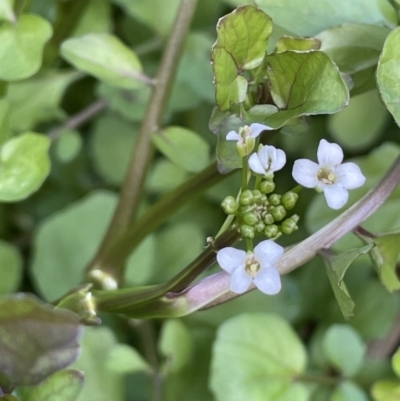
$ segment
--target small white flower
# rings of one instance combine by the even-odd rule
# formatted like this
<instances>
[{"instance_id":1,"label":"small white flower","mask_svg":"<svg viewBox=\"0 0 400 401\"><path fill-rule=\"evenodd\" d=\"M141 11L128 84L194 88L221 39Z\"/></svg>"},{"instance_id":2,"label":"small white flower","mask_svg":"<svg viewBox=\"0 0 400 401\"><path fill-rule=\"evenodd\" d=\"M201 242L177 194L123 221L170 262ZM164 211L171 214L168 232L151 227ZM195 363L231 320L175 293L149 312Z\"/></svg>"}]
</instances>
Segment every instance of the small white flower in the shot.
<instances>
[{"instance_id":1,"label":"small white flower","mask_svg":"<svg viewBox=\"0 0 400 401\"><path fill-rule=\"evenodd\" d=\"M348 199L348 190L362 186L365 182L365 178L360 169L355 163L348 162L342 164L343 156L343 152L340 146L322 139L320 142L317 153L318 164L310 160L302 159L295 161L292 173L294 179L303 186L309 188L315 188L316 190L323 191L328 205L331 209L339 209L345 205Z\"/></svg>"},{"instance_id":2,"label":"small white flower","mask_svg":"<svg viewBox=\"0 0 400 401\"><path fill-rule=\"evenodd\" d=\"M238 132L232 130L227 134L226 139L229 141L237 141L237 149L240 156L243 157L251 153L254 148L255 144L255 138L259 136L262 131L267 130L271 130L274 128L258 123L254 123L249 126L245 125L246 126L240 128Z\"/></svg>"},{"instance_id":3,"label":"small white flower","mask_svg":"<svg viewBox=\"0 0 400 401\"><path fill-rule=\"evenodd\" d=\"M252 280L259 290L269 295L277 294L281 288L281 282L279 273L274 264L282 255L284 251L283 247L270 240L266 240L261 242L254 248L254 252L247 252L230 247L221 249L217 254L217 260L222 269L231 274L230 289L232 292L240 294L245 292L251 286Z\"/></svg>"},{"instance_id":4,"label":"small white flower","mask_svg":"<svg viewBox=\"0 0 400 401\"><path fill-rule=\"evenodd\" d=\"M250 157L248 162L251 170L256 173L266 176L270 174L283 168L286 162L286 155L284 151L280 149L277 149L273 146L263 146L257 153L253 153Z\"/></svg>"}]
</instances>

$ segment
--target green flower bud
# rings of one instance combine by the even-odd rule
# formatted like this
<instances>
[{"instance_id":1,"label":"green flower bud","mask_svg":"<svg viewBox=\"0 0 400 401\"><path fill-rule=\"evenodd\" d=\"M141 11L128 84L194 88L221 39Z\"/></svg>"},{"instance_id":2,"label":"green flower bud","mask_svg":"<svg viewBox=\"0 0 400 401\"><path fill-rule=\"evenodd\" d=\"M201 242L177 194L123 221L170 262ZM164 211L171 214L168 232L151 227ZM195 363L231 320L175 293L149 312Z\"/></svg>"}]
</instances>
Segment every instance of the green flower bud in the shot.
<instances>
[{"instance_id":1,"label":"green flower bud","mask_svg":"<svg viewBox=\"0 0 400 401\"><path fill-rule=\"evenodd\" d=\"M269 196L269 201L272 205L277 206L281 204L281 202L282 196L278 194L274 194Z\"/></svg>"},{"instance_id":2,"label":"green flower bud","mask_svg":"<svg viewBox=\"0 0 400 401\"><path fill-rule=\"evenodd\" d=\"M258 233L260 233L264 231L265 227L265 226L264 222L260 221L254 226L255 231Z\"/></svg>"},{"instance_id":3,"label":"green flower bud","mask_svg":"<svg viewBox=\"0 0 400 401\"><path fill-rule=\"evenodd\" d=\"M245 190L240 194L239 201L240 205L249 205L253 203L254 203L253 195L251 190Z\"/></svg>"},{"instance_id":4,"label":"green flower bud","mask_svg":"<svg viewBox=\"0 0 400 401\"><path fill-rule=\"evenodd\" d=\"M267 181L262 181L260 184L260 190L263 194L267 194L272 193L275 189L275 184L273 181L265 180Z\"/></svg>"},{"instance_id":5,"label":"green flower bud","mask_svg":"<svg viewBox=\"0 0 400 401\"><path fill-rule=\"evenodd\" d=\"M298 230L298 226L297 226L295 221L291 218L287 218L289 219L284 220L281 226L281 232L288 235L293 233L294 231Z\"/></svg>"},{"instance_id":6,"label":"green flower bud","mask_svg":"<svg viewBox=\"0 0 400 401\"><path fill-rule=\"evenodd\" d=\"M252 191L254 202L256 202L257 203L261 201L262 197L262 193L258 190L254 190Z\"/></svg>"},{"instance_id":7,"label":"green flower bud","mask_svg":"<svg viewBox=\"0 0 400 401\"><path fill-rule=\"evenodd\" d=\"M246 238L253 239L255 234L254 232L254 228L250 226L246 225L242 225L240 228L241 234Z\"/></svg>"},{"instance_id":8,"label":"green flower bud","mask_svg":"<svg viewBox=\"0 0 400 401\"><path fill-rule=\"evenodd\" d=\"M223 201L221 204L221 205L223 209L226 214L233 214L238 210L239 206L234 197L232 196L227 196Z\"/></svg>"},{"instance_id":9,"label":"green flower bud","mask_svg":"<svg viewBox=\"0 0 400 401\"><path fill-rule=\"evenodd\" d=\"M286 211L284 207L280 205L281 206L276 206L271 212L272 215L276 222L277 221L281 221L286 215Z\"/></svg>"},{"instance_id":10,"label":"green flower bud","mask_svg":"<svg viewBox=\"0 0 400 401\"><path fill-rule=\"evenodd\" d=\"M296 214L295 214L290 217L295 223L299 223L298 222L300 219L300 217Z\"/></svg>"},{"instance_id":11,"label":"green flower bud","mask_svg":"<svg viewBox=\"0 0 400 401\"><path fill-rule=\"evenodd\" d=\"M263 216L263 220L267 226L268 225L272 224L276 221L275 220L271 213L265 213Z\"/></svg>"},{"instance_id":12,"label":"green flower bud","mask_svg":"<svg viewBox=\"0 0 400 401\"><path fill-rule=\"evenodd\" d=\"M279 229L277 225L273 224L274 225L269 225L265 227L264 231L264 235L268 238L274 238L278 235L279 231Z\"/></svg>"},{"instance_id":13,"label":"green flower bud","mask_svg":"<svg viewBox=\"0 0 400 401\"><path fill-rule=\"evenodd\" d=\"M290 192L285 193L282 198L282 204L285 208L286 210L290 210L294 208L299 197L299 196L297 193L289 191Z\"/></svg>"},{"instance_id":14,"label":"green flower bud","mask_svg":"<svg viewBox=\"0 0 400 401\"><path fill-rule=\"evenodd\" d=\"M250 213L246 213L243 215L243 219L246 225L253 226L257 223L259 222L259 218L257 214L252 212L248 212Z\"/></svg>"},{"instance_id":15,"label":"green flower bud","mask_svg":"<svg viewBox=\"0 0 400 401\"><path fill-rule=\"evenodd\" d=\"M241 206L239 210L241 214L243 214L254 211L255 208L254 205L248 205L244 206Z\"/></svg>"}]
</instances>

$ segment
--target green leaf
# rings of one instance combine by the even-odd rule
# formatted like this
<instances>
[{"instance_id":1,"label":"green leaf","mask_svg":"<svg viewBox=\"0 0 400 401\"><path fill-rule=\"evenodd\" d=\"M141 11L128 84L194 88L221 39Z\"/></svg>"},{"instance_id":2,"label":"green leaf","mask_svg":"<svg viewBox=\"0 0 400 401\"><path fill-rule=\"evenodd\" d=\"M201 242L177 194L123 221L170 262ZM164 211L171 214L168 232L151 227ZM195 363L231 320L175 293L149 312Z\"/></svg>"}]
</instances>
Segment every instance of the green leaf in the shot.
<instances>
[{"instance_id":1,"label":"green leaf","mask_svg":"<svg viewBox=\"0 0 400 401\"><path fill-rule=\"evenodd\" d=\"M370 25L347 23L343 24L343 25L329 29L318 34L316 37L320 42L321 46L320 50L328 54L337 65L341 71L348 73L353 73L368 68L377 64L379 56L381 52L386 38L390 32L389 28Z\"/></svg>"},{"instance_id":2,"label":"green leaf","mask_svg":"<svg viewBox=\"0 0 400 401\"><path fill-rule=\"evenodd\" d=\"M16 22L16 17L14 11L14 0L3 0L0 4L0 20L7 21L14 23Z\"/></svg>"},{"instance_id":3,"label":"green leaf","mask_svg":"<svg viewBox=\"0 0 400 401\"><path fill-rule=\"evenodd\" d=\"M37 72L41 66L43 50L45 44L52 34L52 28L50 23L41 17L31 14L22 14L16 24L9 22L4 22L0 28L0 57L2 61L0 65L0 80L11 81L27 78Z\"/></svg>"},{"instance_id":4,"label":"green leaf","mask_svg":"<svg viewBox=\"0 0 400 401\"><path fill-rule=\"evenodd\" d=\"M350 207L353 204L370 190L382 177L393 163L400 153L400 147L393 143L387 142L372 150L368 155L347 160L357 163L366 178L366 182L362 187L349 191L349 200L346 206ZM393 192L385 203L371 216L363 223L363 227L368 230L374 232L384 232L400 228L400 216L397 212L400 199L400 186L393 191ZM330 222L342 212L330 209L327 205L323 195L314 197L307 211L305 221L307 228L309 232L314 232ZM335 249L340 250L344 250L355 247L359 245L359 241L355 236L347 235L342 240L335 244Z\"/></svg>"},{"instance_id":5,"label":"green leaf","mask_svg":"<svg viewBox=\"0 0 400 401\"><path fill-rule=\"evenodd\" d=\"M337 386L334 390L331 396L330 401L369 401L369 399L365 392L357 385L351 381L344 381Z\"/></svg>"},{"instance_id":6,"label":"green leaf","mask_svg":"<svg viewBox=\"0 0 400 401\"><path fill-rule=\"evenodd\" d=\"M380 279L383 285L387 288L389 292L400 289L400 281L397 275L397 263L400 253L399 245L400 239L400 232L391 232L393 233L380 234L372 239L376 246L376 247L371 250L371 256L377 267Z\"/></svg>"},{"instance_id":7,"label":"green leaf","mask_svg":"<svg viewBox=\"0 0 400 401\"><path fill-rule=\"evenodd\" d=\"M81 342L82 350L79 358L72 367L87 372L84 386L80 395L77 401L86 401L90 400L97 401L122 401L125 399L124 392L124 377L125 373L112 370L108 365L107 361L112 354L119 346L113 333L108 327L86 327L84 336Z\"/></svg>"},{"instance_id":8,"label":"green leaf","mask_svg":"<svg viewBox=\"0 0 400 401\"><path fill-rule=\"evenodd\" d=\"M135 372L144 372L151 373L152 370L150 366L136 350L130 346L123 344L117 344L111 349L106 362L106 368L111 371L120 374L125 374Z\"/></svg>"},{"instance_id":9,"label":"green leaf","mask_svg":"<svg viewBox=\"0 0 400 401\"><path fill-rule=\"evenodd\" d=\"M358 372L362 365L366 346L357 331L349 325L341 324L343 325L337 324L330 327L325 334L322 343L323 351L327 359L333 367L341 372L348 377L354 376Z\"/></svg>"},{"instance_id":10,"label":"green leaf","mask_svg":"<svg viewBox=\"0 0 400 401\"><path fill-rule=\"evenodd\" d=\"M400 27L398 27L389 34L385 42L383 50L379 59L377 71L377 83L383 101L390 112L393 116L397 124L400 125L400 64Z\"/></svg>"},{"instance_id":11,"label":"green leaf","mask_svg":"<svg viewBox=\"0 0 400 401\"><path fill-rule=\"evenodd\" d=\"M247 81L245 77L241 75L243 70L249 70L258 67L262 62L265 56L268 39L272 31L272 21L263 11L251 6L238 7L238 8L231 13L220 19L217 26L218 39L212 50L212 56L211 56L215 79L216 93L216 98L217 104L220 110L227 110L231 107L231 102L236 103L244 102L247 90Z\"/></svg>"},{"instance_id":12,"label":"green leaf","mask_svg":"<svg viewBox=\"0 0 400 401\"><path fill-rule=\"evenodd\" d=\"M341 145L347 149L359 151L369 146L377 140L382 133L388 119L389 114L379 98L377 90L373 90L351 98L348 107L333 115L329 116L328 121L328 128L333 137Z\"/></svg>"},{"instance_id":13,"label":"green leaf","mask_svg":"<svg viewBox=\"0 0 400 401\"><path fill-rule=\"evenodd\" d=\"M191 358L193 343L191 335L188 329L181 320L171 320L166 321L163 325L158 346L160 352L166 359L163 366L163 369L165 373L177 372L183 369L189 362Z\"/></svg>"},{"instance_id":14,"label":"green leaf","mask_svg":"<svg viewBox=\"0 0 400 401\"><path fill-rule=\"evenodd\" d=\"M8 140L2 147L0 151L0 164L2 172L0 179L0 201L7 202L12 202L24 199L37 190L46 178L50 171L50 160L48 155L48 151L50 144L50 140L45 136L31 132L19 136Z\"/></svg>"},{"instance_id":15,"label":"green leaf","mask_svg":"<svg viewBox=\"0 0 400 401\"><path fill-rule=\"evenodd\" d=\"M106 114L96 120L91 140L91 148L97 172L103 177L106 182L110 182L118 185L122 183L125 177L126 173L131 157L133 148L135 144L137 135L136 136L137 127L118 117L117 115Z\"/></svg>"},{"instance_id":16,"label":"green leaf","mask_svg":"<svg viewBox=\"0 0 400 401\"><path fill-rule=\"evenodd\" d=\"M76 401L81 391L84 384L85 376L83 372L75 369L69 369L57 372L36 386L24 387L18 388L18 394L22 401L37 401L41 400L62 401Z\"/></svg>"},{"instance_id":17,"label":"green leaf","mask_svg":"<svg viewBox=\"0 0 400 401\"><path fill-rule=\"evenodd\" d=\"M176 126L170 126L158 133L153 134L152 139L154 144L160 152L164 154L167 158L178 166L189 172L198 172L205 168L210 163L210 146L203 138L194 132L185 128Z\"/></svg>"},{"instance_id":18,"label":"green leaf","mask_svg":"<svg viewBox=\"0 0 400 401\"><path fill-rule=\"evenodd\" d=\"M387 379L378 381L374 384L371 391L374 401L398 401L400 398L400 381L396 380Z\"/></svg>"},{"instance_id":19,"label":"green leaf","mask_svg":"<svg viewBox=\"0 0 400 401\"><path fill-rule=\"evenodd\" d=\"M60 107L60 103L65 90L74 81L83 75L78 72L60 72L50 71L27 80L13 83L9 85L7 96L9 103L9 107L10 129L18 131L29 130L37 124L43 122L55 119L61 119L65 114Z\"/></svg>"},{"instance_id":20,"label":"green leaf","mask_svg":"<svg viewBox=\"0 0 400 401\"><path fill-rule=\"evenodd\" d=\"M0 241L0 295L11 293L15 292L20 284L22 273L23 264L23 260L18 248L11 244L4 241Z\"/></svg>"},{"instance_id":21,"label":"green leaf","mask_svg":"<svg viewBox=\"0 0 400 401\"><path fill-rule=\"evenodd\" d=\"M212 361L211 389L219 401L241 401L245 400L264 401L268 399L306 401L308 397L308 391L304 385L295 381L296 376L301 374L305 371L307 354L302 343L288 323L278 316L261 313L254 313L250 314L243 314L227 320L218 329L216 342L214 343Z\"/></svg>"},{"instance_id":22,"label":"green leaf","mask_svg":"<svg viewBox=\"0 0 400 401\"><path fill-rule=\"evenodd\" d=\"M69 129L64 129L60 134L55 144L55 150L58 160L62 163L68 163L75 159L79 152L81 151L83 143L82 139L78 131Z\"/></svg>"},{"instance_id":23,"label":"green leaf","mask_svg":"<svg viewBox=\"0 0 400 401\"><path fill-rule=\"evenodd\" d=\"M113 27L111 14L112 10L110 2L106 0L90 0L88 5L79 19L78 25L75 28L72 36L77 37L82 36L86 34L92 33L111 32Z\"/></svg>"},{"instance_id":24,"label":"green leaf","mask_svg":"<svg viewBox=\"0 0 400 401\"><path fill-rule=\"evenodd\" d=\"M265 123L275 128L279 127L292 118L304 115L331 114L340 110L348 104L349 97L348 90L341 76L337 67L326 54L318 51L303 53L288 51L287 52L274 54L267 56L267 74L270 81L270 87L271 95L275 103L281 110L265 119Z\"/></svg>"},{"instance_id":25,"label":"green leaf","mask_svg":"<svg viewBox=\"0 0 400 401\"><path fill-rule=\"evenodd\" d=\"M167 8L165 5L165 0L153 0L150 2L147 0L136 0L133 2L130 0L113 0L113 2L121 6L127 13L131 15L136 19L144 23L153 29L162 36L167 36L172 28L180 4L180 0L169 0Z\"/></svg>"},{"instance_id":26,"label":"green leaf","mask_svg":"<svg viewBox=\"0 0 400 401\"><path fill-rule=\"evenodd\" d=\"M0 99L0 145L2 145L7 138L9 134L9 102L5 99Z\"/></svg>"},{"instance_id":27,"label":"green leaf","mask_svg":"<svg viewBox=\"0 0 400 401\"><path fill-rule=\"evenodd\" d=\"M321 0L317 1L313 0L255 0L256 5L269 14L275 23L299 36L313 36L326 29L340 25L347 22L352 22L360 24L379 25L379 26L388 25L394 26L396 23L396 13L390 3L385 0L370 1L360 0Z\"/></svg>"},{"instance_id":28,"label":"green leaf","mask_svg":"<svg viewBox=\"0 0 400 401\"><path fill-rule=\"evenodd\" d=\"M313 50L320 50L321 44L319 40L315 38L300 38L285 36L283 36L278 39L276 47L277 47L276 52L279 53L287 51L292 51L305 52Z\"/></svg>"},{"instance_id":29,"label":"green leaf","mask_svg":"<svg viewBox=\"0 0 400 401\"><path fill-rule=\"evenodd\" d=\"M73 362L79 356L79 349L78 340L81 334L81 328L75 315L66 311L58 310L43 303L33 296L21 293L0 298L0 387L7 392L21 385L32 385L37 384L55 372L64 368Z\"/></svg>"},{"instance_id":30,"label":"green leaf","mask_svg":"<svg viewBox=\"0 0 400 401\"><path fill-rule=\"evenodd\" d=\"M393 354L392 361L392 367L397 376L400 377L400 349L399 347L394 355Z\"/></svg>"},{"instance_id":31,"label":"green leaf","mask_svg":"<svg viewBox=\"0 0 400 401\"><path fill-rule=\"evenodd\" d=\"M64 58L78 69L84 71L109 84L118 87L130 89L138 87L143 77L141 63L135 53L124 44L115 36L105 33L94 33L77 38L67 39L61 46L61 53Z\"/></svg>"},{"instance_id":32,"label":"green leaf","mask_svg":"<svg viewBox=\"0 0 400 401\"><path fill-rule=\"evenodd\" d=\"M373 245L371 244L359 249L354 249L342 254L337 254L325 252L323 255L323 259L326 267L327 274L329 279L336 299L343 315L346 320L353 316L353 312L355 305L348 291L344 280L344 276L347 270L356 258L370 251Z\"/></svg>"}]
</instances>

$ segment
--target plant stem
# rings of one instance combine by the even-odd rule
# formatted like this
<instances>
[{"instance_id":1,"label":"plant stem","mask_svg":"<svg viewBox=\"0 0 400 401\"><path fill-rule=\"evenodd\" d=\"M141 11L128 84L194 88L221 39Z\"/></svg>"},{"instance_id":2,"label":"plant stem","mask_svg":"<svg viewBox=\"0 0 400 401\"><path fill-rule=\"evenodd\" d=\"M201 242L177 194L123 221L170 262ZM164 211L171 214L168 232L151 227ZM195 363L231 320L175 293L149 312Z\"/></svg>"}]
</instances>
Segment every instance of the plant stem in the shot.
<instances>
[{"instance_id":1,"label":"plant stem","mask_svg":"<svg viewBox=\"0 0 400 401\"><path fill-rule=\"evenodd\" d=\"M173 191L167 194L147 210L145 214L120 237L119 240L111 244L107 251L103 253L101 260L95 258L89 265L87 271L89 277L92 270L99 269L111 274L117 271L120 277L123 273L123 264L131 253L147 235L155 230L178 209L190 200L197 196L206 189L226 178L228 175L223 175L218 172L216 163L212 163L211 165L199 173L193 176Z\"/></svg>"},{"instance_id":2,"label":"plant stem","mask_svg":"<svg viewBox=\"0 0 400 401\"><path fill-rule=\"evenodd\" d=\"M248 156L244 156L243 158L242 156L242 183L241 190L242 194L247 188L248 178Z\"/></svg>"},{"instance_id":3,"label":"plant stem","mask_svg":"<svg viewBox=\"0 0 400 401\"><path fill-rule=\"evenodd\" d=\"M92 265L96 265L103 260L111 245L121 239L128 229L135 218L140 201L145 178L149 163L153 154L151 140L152 135L159 129L170 94L183 46L198 0L182 0L175 21L174 27L166 46L155 81L152 93L132 156L114 215ZM121 276L119 271L123 268L115 263L116 275ZM115 277L120 282L121 277Z\"/></svg>"}]
</instances>

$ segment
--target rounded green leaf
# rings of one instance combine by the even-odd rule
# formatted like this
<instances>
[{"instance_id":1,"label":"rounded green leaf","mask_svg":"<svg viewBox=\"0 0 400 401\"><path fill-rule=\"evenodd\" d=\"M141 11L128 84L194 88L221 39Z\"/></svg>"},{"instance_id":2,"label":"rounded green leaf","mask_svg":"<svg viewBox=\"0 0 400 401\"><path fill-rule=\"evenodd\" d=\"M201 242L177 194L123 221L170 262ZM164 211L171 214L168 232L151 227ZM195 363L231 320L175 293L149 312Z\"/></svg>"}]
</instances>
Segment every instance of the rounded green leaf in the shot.
<instances>
[{"instance_id":1,"label":"rounded green leaf","mask_svg":"<svg viewBox=\"0 0 400 401\"><path fill-rule=\"evenodd\" d=\"M360 336L355 329L348 325L341 325L337 324L330 327L326 333L322 343L323 351L327 359L333 367L337 369L347 376L353 376L360 368L362 364L366 347Z\"/></svg>"},{"instance_id":2,"label":"rounded green leaf","mask_svg":"<svg viewBox=\"0 0 400 401\"><path fill-rule=\"evenodd\" d=\"M97 119L95 125L91 140L91 148L97 172L108 182L118 185L122 183L125 177L136 139L136 126L129 123L115 115L104 115Z\"/></svg>"},{"instance_id":3,"label":"rounded green leaf","mask_svg":"<svg viewBox=\"0 0 400 401\"><path fill-rule=\"evenodd\" d=\"M57 140L55 145L55 149L58 160L62 163L68 163L74 159L77 156L81 149L83 144L82 139L78 131L67 129L62 131L60 136Z\"/></svg>"},{"instance_id":4,"label":"rounded green leaf","mask_svg":"<svg viewBox=\"0 0 400 401\"><path fill-rule=\"evenodd\" d=\"M10 296L0 297L0 387L4 390L13 389L17 386L37 384L55 372L64 368L76 360L79 354L79 347L78 343L81 333L81 329L77 316L64 310L58 310L40 301L34 296L21 293Z\"/></svg>"},{"instance_id":5,"label":"rounded green leaf","mask_svg":"<svg viewBox=\"0 0 400 401\"><path fill-rule=\"evenodd\" d=\"M57 372L36 386L24 387L18 388L18 394L21 398L21 401L36 401L40 400L63 401L76 401L82 389L85 380L85 376L83 372L75 369L70 369Z\"/></svg>"},{"instance_id":6,"label":"rounded green leaf","mask_svg":"<svg viewBox=\"0 0 400 401\"><path fill-rule=\"evenodd\" d=\"M0 28L0 58L2 61L0 64L0 80L10 81L27 78L37 72L41 66L43 50L45 44L52 34L52 28L50 23L46 20L39 16L31 14L22 14L16 24L8 22L4 22Z\"/></svg>"},{"instance_id":7,"label":"rounded green leaf","mask_svg":"<svg viewBox=\"0 0 400 401\"><path fill-rule=\"evenodd\" d=\"M142 67L140 62L135 53L124 44L115 36L105 33L93 33L77 38L68 39L61 45L61 53L63 57L77 68L88 73L109 84L118 87L132 89L138 87L142 78Z\"/></svg>"},{"instance_id":8,"label":"rounded green leaf","mask_svg":"<svg viewBox=\"0 0 400 401\"><path fill-rule=\"evenodd\" d=\"M392 361L392 366L394 371L399 378L400 376L400 348L398 348L398 349L394 355L393 354Z\"/></svg>"},{"instance_id":9,"label":"rounded green leaf","mask_svg":"<svg viewBox=\"0 0 400 401\"><path fill-rule=\"evenodd\" d=\"M189 172L198 172L205 168L210 163L210 146L203 138L194 132L185 128L176 126L170 126L159 133L153 134L152 140L157 149L166 156L169 160L185 170Z\"/></svg>"},{"instance_id":10,"label":"rounded green leaf","mask_svg":"<svg viewBox=\"0 0 400 401\"><path fill-rule=\"evenodd\" d=\"M14 11L14 0L2 0L0 3L0 20L3 20L8 21L12 23L16 23L16 17Z\"/></svg>"},{"instance_id":11,"label":"rounded green leaf","mask_svg":"<svg viewBox=\"0 0 400 401\"><path fill-rule=\"evenodd\" d=\"M348 106L339 112L329 117L328 122L328 128L333 137L337 140L340 145L350 150L360 150L369 146L381 135L388 119L389 114L379 98L377 91L373 90L351 98Z\"/></svg>"},{"instance_id":12,"label":"rounded green leaf","mask_svg":"<svg viewBox=\"0 0 400 401\"><path fill-rule=\"evenodd\" d=\"M7 141L0 150L0 166L1 170L0 181L0 201L7 202L12 202L24 199L37 190L46 178L50 171L50 160L48 155L48 151L50 144L50 140L45 136L31 132L28 132Z\"/></svg>"},{"instance_id":13,"label":"rounded green leaf","mask_svg":"<svg viewBox=\"0 0 400 401\"><path fill-rule=\"evenodd\" d=\"M390 33L385 42L384 47L379 60L377 71L377 83L383 101L390 112L393 116L397 124L400 125L400 46L400 26Z\"/></svg>"},{"instance_id":14,"label":"rounded green leaf","mask_svg":"<svg viewBox=\"0 0 400 401\"><path fill-rule=\"evenodd\" d=\"M397 380L392 380L389 379L385 380L380 380L374 384L371 391L374 401L398 401L400 398L400 382Z\"/></svg>"},{"instance_id":15,"label":"rounded green leaf","mask_svg":"<svg viewBox=\"0 0 400 401\"><path fill-rule=\"evenodd\" d=\"M387 0L354 0L350 1L346 0L268 0L255 0L256 5L269 14L276 24L300 36L313 36L326 29L340 25L347 22L352 22L361 24L380 25L396 25L396 12Z\"/></svg>"},{"instance_id":16,"label":"rounded green leaf","mask_svg":"<svg viewBox=\"0 0 400 401\"><path fill-rule=\"evenodd\" d=\"M107 369L111 371L116 373L123 374L135 372L151 372L151 368L147 362L143 358L134 348L125 344L117 344L111 349L106 361L106 365Z\"/></svg>"},{"instance_id":17,"label":"rounded green leaf","mask_svg":"<svg viewBox=\"0 0 400 401\"><path fill-rule=\"evenodd\" d=\"M163 325L158 346L160 352L166 359L163 368L165 372L178 372L187 365L191 357L193 345L191 334L188 329L181 320L171 320L166 321Z\"/></svg>"},{"instance_id":18,"label":"rounded green leaf","mask_svg":"<svg viewBox=\"0 0 400 401\"><path fill-rule=\"evenodd\" d=\"M23 265L23 260L21 255L18 249L13 245L4 241L0 241L0 295L5 294L12 293L16 291L18 287L21 280L22 271Z\"/></svg>"},{"instance_id":19,"label":"rounded green leaf","mask_svg":"<svg viewBox=\"0 0 400 401\"><path fill-rule=\"evenodd\" d=\"M219 401L241 401L245 400L260 401L277 399L303 401L308 400L308 392L304 385L297 383L292 379L304 372L306 365L306 352L303 345L288 323L278 316L261 313L239 315L226 321L219 328L213 349L211 383L211 389Z\"/></svg>"},{"instance_id":20,"label":"rounded green leaf","mask_svg":"<svg viewBox=\"0 0 400 401\"><path fill-rule=\"evenodd\" d=\"M357 385L350 381L345 381L342 383L333 390L330 401L369 401L369 399L365 392Z\"/></svg>"},{"instance_id":21,"label":"rounded green leaf","mask_svg":"<svg viewBox=\"0 0 400 401\"><path fill-rule=\"evenodd\" d=\"M171 191L186 180L189 174L186 171L169 161L164 159L163 159L156 162L152 170L149 175L148 186L148 190L152 192L162 194Z\"/></svg>"}]
</instances>

